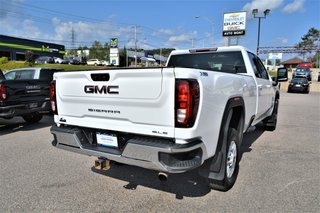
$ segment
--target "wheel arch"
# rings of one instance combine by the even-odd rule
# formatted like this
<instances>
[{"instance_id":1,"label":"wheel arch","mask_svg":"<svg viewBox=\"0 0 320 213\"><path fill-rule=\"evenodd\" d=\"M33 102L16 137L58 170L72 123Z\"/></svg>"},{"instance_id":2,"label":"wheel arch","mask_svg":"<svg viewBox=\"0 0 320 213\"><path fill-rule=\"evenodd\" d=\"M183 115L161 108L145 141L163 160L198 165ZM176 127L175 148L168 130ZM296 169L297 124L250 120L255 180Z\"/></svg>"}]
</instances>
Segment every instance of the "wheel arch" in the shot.
<instances>
[{"instance_id":1,"label":"wheel arch","mask_svg":"<svg viewBox=\"0 0 320 213\"><path fill-rule=\"evenodd\" d=\"M229 128L233 128L237 130L239 133L239 138L241 142L242 140L242 135L244 126L245 112L245 104L243 98L240 96L236 96L238 97L233 97L229 99L225 107L223 117L221 122L220 127L219 139L217 147L216 152L221 150L222 145L224 141L222 140L223 136L227 134ZM229 118L230 114L231 112L231 118L230 116Z\"/></svg>"},{"instance_id":2,"label":"wheel arch","mask_svg":"<svg viewBox=\"0 0 320 213\"><path fill-rule=\"evenodd\" d=\"M204 177L207 177L218 180L222 180L224 177L225 169L222 165L224 164L224 157L226 154L224 150L226 150L226 146L228 131L231 127L237 130L240 143L241 144L243 133L245 114L245 104L243 99L240 95L236 97L233 97L228 100L225 107L223 116L220 124L220 128L218 140L215 155L207 160L205 162L203 166L199 171L200 175Z\"/></svg>"}]
</instances>

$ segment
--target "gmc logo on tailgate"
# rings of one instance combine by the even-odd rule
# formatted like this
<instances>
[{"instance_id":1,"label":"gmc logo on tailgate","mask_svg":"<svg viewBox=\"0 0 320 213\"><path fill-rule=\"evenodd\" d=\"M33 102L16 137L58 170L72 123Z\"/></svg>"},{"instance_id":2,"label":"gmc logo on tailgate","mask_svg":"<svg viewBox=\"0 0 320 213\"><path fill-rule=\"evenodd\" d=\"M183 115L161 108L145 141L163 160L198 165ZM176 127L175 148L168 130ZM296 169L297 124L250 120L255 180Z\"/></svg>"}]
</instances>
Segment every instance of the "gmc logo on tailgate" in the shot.
<instances>
[{"instance_id":1,"label":"gmc logo on tailgate","mask_svg":"<svg viewBox=\"0 0 320 213\"><path fill-rule=\"evenodd\" d=\"M100 87L97 85L88 85L84 86L84 92L90 94L119 94L119 86L108 86L104 85Z\"/></svg>"}]
</instances>

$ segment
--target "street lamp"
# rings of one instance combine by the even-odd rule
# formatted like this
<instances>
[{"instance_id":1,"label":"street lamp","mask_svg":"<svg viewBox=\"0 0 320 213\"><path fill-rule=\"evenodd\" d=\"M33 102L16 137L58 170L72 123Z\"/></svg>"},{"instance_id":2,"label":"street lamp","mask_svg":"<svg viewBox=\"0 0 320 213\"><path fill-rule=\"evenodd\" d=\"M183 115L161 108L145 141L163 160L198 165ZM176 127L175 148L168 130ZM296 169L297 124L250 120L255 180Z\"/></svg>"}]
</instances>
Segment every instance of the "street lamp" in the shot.
<instances>
[{"instance_id":1,"label":"street lamp","mask_svg":"<svg viewBox=\"0 0 320 213\"><path fill-rule=\"evenodd\" d=\"M254 16L254 18L258 18L258 34L257 49L257 55L259 55L260 38L260 26L261 18L265 19L268 14L269 16L270 10L271 9L267 9L263 12L264 14L264 16L257 16L258 12L258 9L254 9L253 8L252 13Z\"/></svg>"},{"instance_id":2,"label":"street lamp","mask_svg":"<svg viewBox=\"0 0 320 213\"><path fill-rule=\"evenodd\" d=\"M197 19L202 18L210 22L211 25L212 23L212 47L214 47L214 22L210 19L208 17L200 16L194 16L196 17L193 17Z\"/></svg>"}]
</instances>

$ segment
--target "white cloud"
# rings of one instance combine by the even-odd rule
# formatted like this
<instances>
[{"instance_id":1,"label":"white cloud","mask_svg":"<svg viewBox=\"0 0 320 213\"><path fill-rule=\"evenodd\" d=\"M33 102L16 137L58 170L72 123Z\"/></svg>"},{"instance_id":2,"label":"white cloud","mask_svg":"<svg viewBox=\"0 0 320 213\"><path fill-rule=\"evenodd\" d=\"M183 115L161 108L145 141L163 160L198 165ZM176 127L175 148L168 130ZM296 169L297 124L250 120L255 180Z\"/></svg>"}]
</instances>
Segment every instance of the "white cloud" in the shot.
<instances>
[{"instance_id":1,"label":"white cloud","mask_svg":"<svg viewBox=\"0 0 320 213\"><path fill-rule=\"evenodd\" d=\"M283 44L287 44L288 42L288 38L279 38L280 42Z\"/></svg>"},{"instance_id":2,"label":"white cloud","mask_svg":"<svg viewBox=\"0 0 320 213\"><path fill-rule=\"evenodd\" d=\"M265 9L269 9L271 10L277 8L282 4L284 0L254 0L250 3L245 4L245 5L242 10L244 11L248 11L250 14L253 9L257 9L261 12L265 10Z\"/></svg>"},{"instance_id":3,"label":"white cloud","mask_svg":"<svg viewBox=\"0 0 320 213\"><path fill-rule=\"evenodd\" d=\"M171 42L176 43L189 41L193 38L192 35L178 35L176 36L172 36L169 38L169 42Z\"/></svg>"},{"instance_id":4,"label":"white cloud","mask_svg":"<svg viewBox=\"0 0 320 213\"><path fill-rule=\"evenodd\" d=\"M303 11L304 9L304 4L305 0L294 0L294 1L289 4L288 4L284 7L282 11L286 13L293 13L299 11Z\"/></svg>"},{"instance_id":5,"label":"white cloud","mask_svg":"<svg viewBox=\"0 0 320 213\"><path fill-rule=\"evenodd\" d=\"M21 36L28 35L31 37L35 37L36 38L40 36L41 34L40 30L39 29L34 23L34 21L27 19L22 22L22 29L17 30L16 33L17 34Z\"/></svg>"},{"instance_id":6,"label":"white cloud","mask_svg":"<svg viewBox=\"0 0 320 213\"><path fill-rule=\"evenodd\" d=\"M103 44L108 43L110 38L115 37L119 37L122 43L130 43L129 40L134 37L134 31L132 26L125 27L119 28L115 24L111 23L96 23L80 22L82 21L76 22L63 22L57 18L53 18L52 21L54 27L55 35L53 36L55 40L65 41L65 44L68 48L71 44L72 36L72 29L74 30L75 40L75 45L76 47L85 45L90 46L94 40L98 40Z\"/></svg>"},{"instance_id":7,"label":"white cloud","mask_svg":"<svg viewBox=\"0 0 320 213\"><path fill-rule=\"evenodd\" d=\"M160 30L153 33L152 35L155 36L170 36L174 34L174 31L170 29L160 29Z\"/></svg>"},{"instance_id":8,"label":"white cloud","mask_svg":"<svg viewBox=\"0 0 320 213\"><path fill-rule=\"evenodd\" d=\"M162 44L167 47L172 47L177 49L186 48L191 48L192 46L192 41L194 45L196 44L197 36L197 31L193 31L195 32L190 33L175 35L170 36L167 41Z\"/></svg>"}]
</instances>

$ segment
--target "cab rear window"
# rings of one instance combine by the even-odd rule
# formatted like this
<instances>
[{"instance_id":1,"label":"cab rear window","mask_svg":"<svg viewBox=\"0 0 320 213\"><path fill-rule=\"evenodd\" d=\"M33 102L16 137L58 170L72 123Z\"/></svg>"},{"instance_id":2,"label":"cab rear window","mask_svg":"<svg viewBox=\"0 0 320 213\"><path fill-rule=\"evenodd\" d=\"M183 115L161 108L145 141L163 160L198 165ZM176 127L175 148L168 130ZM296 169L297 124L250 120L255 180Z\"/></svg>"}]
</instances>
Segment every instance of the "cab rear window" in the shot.
<instances>
[{"instance_id":1,"label":"cab rear window","mask_svg":"<svg viewBox=\"0 0 320 213\"><path fill-rule=\"evenodd\" d=\"M168 63L168 67L174 67L193 68L198 69L215 71L229 73L247 73L243 58L241 51L235 51L233 52L218 52L200 53L190 54L172 55Z\"/></svg>"}]
</instances>

